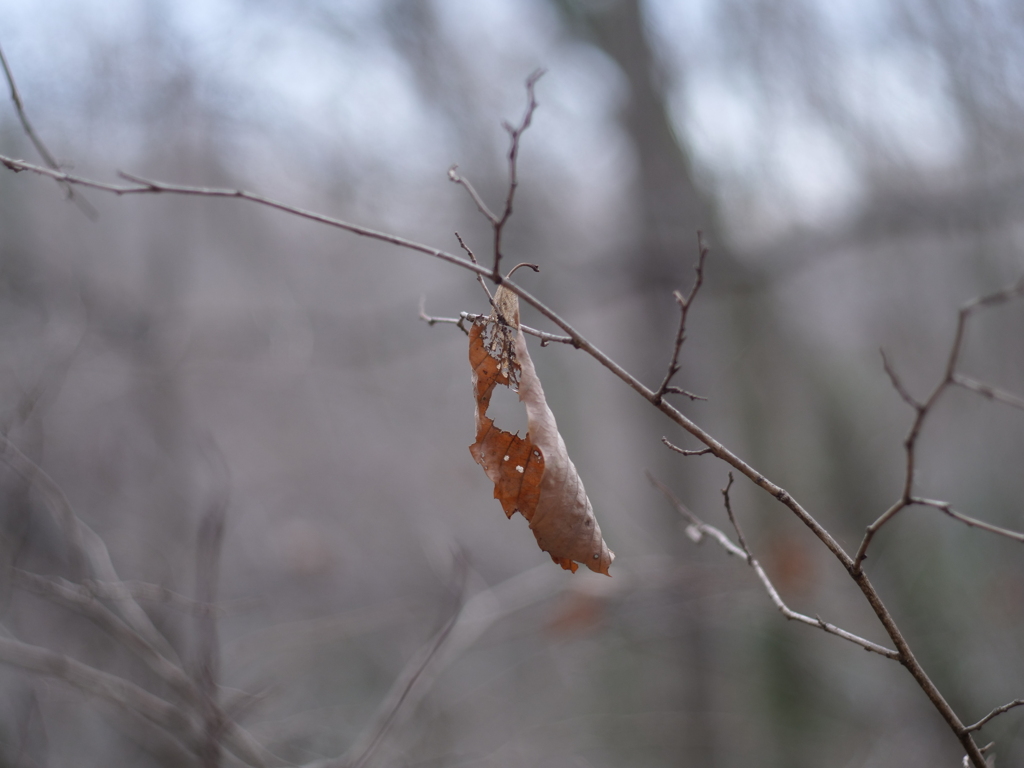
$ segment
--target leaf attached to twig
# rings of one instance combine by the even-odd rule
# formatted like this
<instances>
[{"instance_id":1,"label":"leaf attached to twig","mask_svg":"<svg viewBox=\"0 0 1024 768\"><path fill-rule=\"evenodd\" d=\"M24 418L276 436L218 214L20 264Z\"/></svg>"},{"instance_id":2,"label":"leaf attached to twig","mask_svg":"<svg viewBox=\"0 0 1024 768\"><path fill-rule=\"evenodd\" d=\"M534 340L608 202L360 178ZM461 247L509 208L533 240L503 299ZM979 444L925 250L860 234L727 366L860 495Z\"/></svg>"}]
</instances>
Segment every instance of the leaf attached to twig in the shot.
<instances>
[{"instance_id":1,"label":"leaf attached to twig","mask_svg":"<svg viewBox=\"0 0 1024 768\"><path fill-rule=\"evenodd\" d=\"M469 450L495 485L494 495L509 518L517 511L527 519L541 549L549 553L553 560L567 570L576 571L579 563L585 564L593 571L607 575L614 556L604 542L590 502L559 433L519 327L518 296L501 286L494 296L495 309L489 318L476 320L471 327L469 352L476 403L476 441ZM500 384L506 386L518 385L519 398L527 409L528 431L524 438L497 428L487 412L494 387Z\"/></svg>"}]
</instances>

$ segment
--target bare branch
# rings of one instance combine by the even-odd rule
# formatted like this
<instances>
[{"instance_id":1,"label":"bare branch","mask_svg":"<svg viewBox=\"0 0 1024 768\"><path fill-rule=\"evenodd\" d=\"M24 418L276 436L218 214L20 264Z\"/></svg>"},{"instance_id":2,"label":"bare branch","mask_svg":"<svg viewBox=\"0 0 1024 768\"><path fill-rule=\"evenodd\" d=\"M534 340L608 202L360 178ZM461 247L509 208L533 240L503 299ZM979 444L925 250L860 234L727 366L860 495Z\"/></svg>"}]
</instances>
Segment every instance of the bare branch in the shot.
<instances>
[{"instance_id":1,"label":"bare branch","mask_svg":"<svg viewBox=\"0 0 1024 768\"><path fill-rule=\"evenodd\" d=\"M491 211L468 179L458 173L458 165L452 165L448 171L448 178L453 182L463 187L468 193L480 212L485 216L492 225L496 226L500 223L500 219Z\"/></svg>"},{"instance_id":2,"label":"bare branch","mask_svg":"<svg viewBox=\"0 0 1024 768\"><path fill-rule=\"evenodd\" d=\"M194 742L194 730L188 718L180 708L148 692L127 680L91 667L64 655L7 637L0 637L0 662L42 675L60 679L89 694L134 713L159 726L191 750Z\"/></svg>"},{"instance_id":3,"label":"bare branch","mask_svg":"<svg viewBox=\"0 0 1024 768\"><path fill-rule=\"evenodd\" d=\"M458 232L454 233L461 247L467 255L473 264L477 264L478 262L474 253L466 244L461 236ZM493 305L493 296L482 275L478 273L476 278L488 297L489 302Z\"/></svg>"},{"instance_id":4,"label":"bare branch","mask_svg":"<svg viewBox=\"0 0 1024 768\"><path fill-rule=\"evenodd\" d=\"M664 389L664 394L678 394L686 396L692 401L707 401L708 397L697 395L679 387L669 386Z\"/></svg>"},{"instance_id":5,"label":"bare branch","mask_svg":"<svg viewBox=\"0 0 1024 768\"><path fill-rule=\"evenodd\" d=\"M79 586L56 577L44 577L19 569L12 569L12 577L15 585L83 614L134 653L172 690L192 707L201 704L200 692L181 668L167 659L142 635L97 601L91 586ZM253 766L265 765L271 757L252 736L234 722L227 721L223 725L222 736L226 747L242 761ZM124 590L110 590L124 600Z\"/></svg>"},{"instance_id":6,"label":"bare branch","mask_svg":"<svg viewBox=\"0 0 1024 768\"><path fill-rule=\"evenodd\" d=\"M6 464L29 484L40 491L47 503L47 507L69 542L73 563L80 570L84 570L87 576L102 581L117 583L119 579L104 542L91 528L78 518L61 488L37 465L26 456L4 435L0 435L0 460ZM175 651L136 602L130 599L116 602L118 611L131 627L149 642L163 657L180 666L180 660Z\"/></svg>"},{"instance_id":7,"label":"bare branch","mask_svg":"<svg viewBox=\"0 0 1024 768\"><path fill-rule=\"evenodd\" d=\"M999 402L1020 409L1024 410L1024 399L1016 395L1012 394L975 380L960 374L954 374L952 382L953 384L977 393L991 400Z\"/></svg>"},{"instance_id":8,"label":"bare branch","mask_svg":"<svg viewBox=\"0 0 1024 768\"><path fill-rule=\"evenodd\" d=\"M22 99L11 69L1 46L0 49L0 62L10 89L10 96L15 108L24 131L41 157L48 167L54 170L59 170L60 166L56 159L34 129L25 111ZM76 192L70 183L58 180L68 199L72 200L89 219L95 221L98 217L98 212L82 194Z\"/></svg>"},{"instance_id":9,"label":"bare branch","mask_svg":"<svg viewBox=\"0 0 1024 768\"><path fill-rule=\"evenodd\" d=\"M480 212L492 226L493 235L494 263L489 276L495 283L502 284L500 265L502 257L502 239L503 231L513 212L513 203L518 184L518 156L522 135L531 124L533 115L538 105L535 96L535 88L537 81L544 75L544 70L538 68L526 80L527 98L527 106L523 117L518 126L513 126L506 122L502 124L510 136L510 148L508 153L509 183L503 210L500 216L491 211L470 181L459 173L457 164L448 169L448 178L465 189ZM461 246L469 253L460 237ZM472 262L476 263L475 257L470 254Z\"/></svg>"},{"instance_id":10,"label":"bare branch","mask_svg":"<svg viewBox=\"0 0 1024 768\"><path fill-rule=\"evenodd\" d=\"M211 610L223 613L227 610L223 605L205 605L171 590L161 585L137 581L109 582L100 582L86 579L82 584L92 595L100 599L112 601L127 600L138 600L161 603L188 614Z\"/></svg>"},{"instance_id":11,"label":"bare branch","mask_svg":"<svg viewBox=\"0 0 1024 768\"><path fill-rule=\"evenodd\" d=\"M876 520L867 527L864 537L855 556L856 569L860 570L862 562L867 558L867 550L877 531L899 512L904 508L910 504L909 500L905 500L901 498Z\"/></svg>"},{"instance_id":12,"label":"bare branch","mask_svg":"<svg viewBox=\"0 0 1024 768\"><path fill-rule=\"evenodd\" d=\"M663 493L666 497L689 522L689 526L699 535L690 537L698 543L705 534L714 539L726 552L747 562L755 572L776 608L788 619L814 627L841 638L870 651L894 660L900 660L900 653L858 636L817 617L813 618L791 610L784 602L775 587L758 561L752 555L740 535L740 546L735 543L720 529L705 523L686 507L670 489L655 478L647 471L648 480ZM732 513L727 490L731 487L731 482L723 492L730 519L739 536L739 528Z\"/></svg>"},{"instance_id":13,"label":"bare branch","mask_svg":"<svg viewBox=\"0 0 1024 768\"><path fill-rule=\"evenodd\" d=\"M891 364L884 350L880 348L879 352L882 358L884 371L888 376L894 388L903 400L909 405L917 411L921 411L924 406L914 398L904 386Z\"/></svg>"},{"instance_id":14,"label":"bare branch","mask_svg":"<svg viewBox=\"0 0 1024 768\"><path fill-rule=\"evenodd\" d=\"M467 574L465 560L459 560L459 593L455 609L450 617L428 645L417 655L396 679L372 728L367 731L368 735L355 744L346 756L342 758L342 764L351 768L362 768L395 722L400 710L407 700L411 691L426 669L448 640L465 604L463 600Z\"/></svg>"},{"instance_id":15,"label":"bare branch","mask_svg":"<svg viewBox=\"0 0 1024 768\"><path fill-rule=\"evenodd\" d=\"M522 135L531 125L533 115L538 105L535 95L535 85L544 74L545 70L539 69L531 73L526 82L527 96L527 104L524 115L519 125L514 127L507 123L503 124L510 136L510 148L508 154L509 176L509 185L502 216L496 221L492 220L494 235L494 259L493 272L496 282L501 282L500 273L500 262L502 258L502 237L503 231L513 212L513 203L518 184L518 157Z\"/></svg>"},{"instance_id":16,"label":"bare branch","mask_svg":"<svg viewBox=\"0 0 1024 768\"><path fill-rule=\"evenodd\" d=\"M487 319L489 315L474 313L461 312L459 318L451 318L430 316L425 313L425 301L421 299L419 318L431 326L438 324L453 324L468 334L464 324L467 321L471 322L482 319ZM574 341L572 337L558 335L535 329L524 324L520 324L519 328L526 334L531 335L541 340L541 346L546 346L551 343L562 343L574 346Z\"/></svg>"},{"instance_id":17,"label":"bare branch","mask_svg":"<svg viewBox=\"0 0 1024 768\"><path fill-rule=\"evenodd\" d=\"M681 454L685 456L699 456L711 453L711 448L706 448L699 450L691 450L683 449L670 442L664 435L661 439L662 443L664 444L673 451Z\"/></svg>"},{"instance_id":18,"label":"bare branch","mask_svg":"<svg viewBox=\"0 0 1024 768\"><path fill-rule=\"evenodd\" d=\"M954 510L949 502L916 497L911 499L911 504L930 507L937 509L949 516L971 527L978 528L1020 542L1024 542L1024 533L1019 532L1004 528L976 519Z\"/></svg>"},{"instance_id":19,"label":"bare branch","mask_svg":"<svg viewBox=\"0 0 1024 768\"><path fill-rule=\"evenodd\" d=\"M703 233L698 231L697 235L698 247L698 260L695 268L696 274L694 282L689 293L684 297L679 291L675 291L673 295L680 308L680 319L675 341L673 353L666 375L655 394L656 401L659 402L665 394L672 392L689 396L691 400L700 399L706 399L674 387L670 387L671 380L680 370L679 359L680 351L685 339L686 323L689 310L703 282L705 261L709 251L703 240Z\"/></svg>"},{"instance_id":20,"label":"bare branch","mask_svg":"<svg viewBox=\"0 0 1024 768\"><path fill-rule=\"evenodd\" d=\"M85 616L144 661L171 689L187 702L194 702L196 698L191 682L181 669L161 655L157 649L119 617L100 603L86 587L76 585L58 577L44 577L16 568L11 570L12 583L18 587L80 613Z\"/></svg>"},{"instance_id":21,"label":"bare branch","mask_svg":"<svg viewBox=\"0 0 1024 768\"><path fill-rule=\"evenodd\" d=\"M983 726L996 717L1016 707L1024 705L1024 699L1015 699L1015 700L996 708L991 712L976 723L965 728L967 732L979 731Z\"/></svg>"},{"instance_id":22,"label":"bare branch","mask_svg":"<svg viewBox=\"0 0 1024 768\"><path fill-rule=\"evenodd\" d=\"M438 323L445 324L455 324L464 334L468 335L469 331L464 324L466 318L462 317L458 318L452 318L436 317L427 315L425 311L425 296L421 296L419 308L419 317L431 327Z\"/></svg>"},{"instance_id":23,"label":"bare branch","mask_svg":"<svg viewBox=\"0 0 1024 768\"><path fill-rule=\"evenodd\" d=\"M221 761L221 740L226 729L227 719L220 705L218 694L220 667L219 643L215 613L211 609L196 614L197 656L194 677L199 700L199 711L203 721L200 761L203 768L219 768ZM197 538L196 573L196 602L210 607L216 602L219 582L219 569L224 533L227 499L223 498L214 502L202 518Z\"/></svg>"},{"instance_id":24,"label":"bare branch","mask_svg":"<svg viewBox=\"0 0 1024 768\"><path fill-rule=\"evenodd\" d=\"M418 703L429 691L444 670L474 644L494 623L524 608L557 594L557 577L547 565L541 565L512 577L488 589L481 591L465 602L443 646L435 655L434 661L424 668L418 683L410 691L403 705L405 711L413 710ZM348 768L351 764L343 757L310 762L303 768ZM403 688L409 668L397 680L391 692L385 699L385 703L392 701L397 692ZM417 668L420 660L418 656L410 666Z\"/></svg>"},{"instance_id":25,"label":"bare branch","mask_svg":"<svg viewBox=\"0 0 1024 768\"><path fill-rule=\"evenodd\" d=\"M734 481L733 473L729 471L727 485L721 491L728 518L734 529L741 549L744 553L747 561L749 565L753 566L755 560L743 536L742 531L732 509L730 495L730 491Z\"/></svg>"}]
</instances>

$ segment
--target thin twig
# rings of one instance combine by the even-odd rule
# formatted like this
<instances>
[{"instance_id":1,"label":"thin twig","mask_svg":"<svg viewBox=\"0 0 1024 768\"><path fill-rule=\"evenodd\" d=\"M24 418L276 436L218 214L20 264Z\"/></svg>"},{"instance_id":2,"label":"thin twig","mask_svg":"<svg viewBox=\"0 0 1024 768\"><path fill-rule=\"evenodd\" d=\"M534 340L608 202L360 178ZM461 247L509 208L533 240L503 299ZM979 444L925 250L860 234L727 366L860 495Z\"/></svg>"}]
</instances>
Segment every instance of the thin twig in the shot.
<instances>
[{"instance_id":1,"label":"thin twig","mask_svg":"<svg viewBox=\"0 0 1024 768\"><path fill-rule=\"evenodd\" d=\"M486 320L490 315L462 312L459 318L435 317L426 314L424 300L421 300L419 318L431 326L438 324L453 324L459 327L465 333L469 334L464 325L466 321L471 322L482 319ZM572 345L574 341L571 337L553 334L520 324L520 329L526 334L531 335L541 340L541 345L546 346L551 343L561 343Z\"/></svg>"},{"instance_id":2,"label":"thin twig","mask_svg":"<svg viewBox=\"0 0 1024 768\"><path fill-rule=\"evenodd\" d=\"M419 308L419 317L431 327L436 324L455 324L464 334L469 335L469 331L464 325L466 318L462 317L458 318L448 318L431 316L426 314L425 309L426 296L421 296Z\"/></svg>"},{"instance_id":3,"label":"thin twig","mask_svg":"<svg viewBox=\"0 0 1024 768\"><path fill-rule=\"evenodd\" d=\"M141 716L162 728L191 750L194 742L192 724L181 708L154 695L127 680L100 670L58 653L7 637L0 637L0 662L39 674L60 679L100 699L107 701Z\"/></svg>"},{"instance_id":4,"label":"thin twig","mask_svg":"<svg viewBox=\"0 0 1024 768\"><path fill-rule=\"evenodd\" d=\"M541 565L512 577L494 586L477 593L465 603L443 647L420 677L420 682L410 692L403 706L406 711L414 709L417 703L426 695L445 669L474 644L496 622L524 608L551 597L558 592L557 577L547 565ZM309 762L303 768L343 768L350 764L342 759L332 758ZM385 701L389 701L394 697L406 678L403 672Z\"/></svg>"},{"instance_id":5,"label":"thin twig","mask_svg":"<svg viewBox=\"0 0 1024 768\"><path fill-rule=\"evenodd\" d=\"M10 572L12 583L19 588L81 613L140 658L179 696L190 703L196 700L191 682L180 668L168 660L145 638L131 627L122 619L99 602L87 587L74 584L58 577L44 577L15 567Z\"/></svg>"},{"instance_id":6,"label":"thin twig","mask_svg":"<svg viewBox=\"0 0 1024 768\"><path fill-rule=\"evenodd\" d=\"M10 89L10 96L15 108L24 131L47 166L54 170L59 170L61 166L34 129L28 117L18 88L11 69L1 46L0 48L0 62ZM76 193L70 182L58 180L68 199L72 200L89 219L95 221L98 217L98 212L83 195Z\"/></svg>"},{"instance_id":7,"label":"thin twig","mask_svg":"<svg viewBox=\"0 0 1024 768\"><path fill-rule=\"evenodd\" d=\"M692 401L708 401L707 397L698 395L681 388L674 386L669 386L664 389L664 394L678 394L686 396Z\"/></svg>"},{"instance_id":8,"label":"thin twig","mask_svg":"<svg viewBox=\"0 0 1024 768\"><path fill-rule=\"evenodd\" d=\"M448 178L453 182L463 187L468 193L480 212L485 216L492 225L498 225L500 219L491 211L468 179L458 173L458 165L452 165L448 171Z\"/></svg>"},{"instance_id":9,"label":"thin twig","mask_svg":"<svg viewBox=\"0 0 1024 768\"><path fill-rule=\"evenodd\" d=\"M200 750L200 762L203 768L219 768L221 761L221 742L227 719L220 705L218 694L220 667L219 643L215 611L209 610L196 614L197 657L194 677L200 700L199 708L203 723ZM212 503L201 521L197 538L196 573L196 603L211 606L216 603L219 583L219 565L223 544L227 498L221 498Z\"/></svg>"},{"instance_id":10,"label":"thin twig","mask_svg":"<svg viewBox=\"0 0 1024 768\"><path fill-rule=\"evenodd\" d=\"M113 601L126 600L139 600L160 603L185 613L192 614L210 610L223 613L227 610L223 605L209 605L198 603L194 600L158 584L138 581L108 582L100 582L92 580L85 580L82 586L97 598Z\"/></svg>"},{"instance_id":11,"label":"thin twig","mask_svg":"<svg viewBox=\"0 0 1024 768\"><path fill-rule=\"evenodd\" d=\"M72 555L72 561L76 569L85 571L85 576L99 581L117 583L119 579L103 540L77 516L63 491L58 484L4 435L0 435L0 461L6 464L30 485L36 487L44 498L48 509L67 539ZM129 625L171 662L180 666L178 655L135 600L127 599L115 603L119 613Z\"/></svg>"},{"instance_id":12,"label":"thin twig","mask_svg":"<svg viewBox=\"0 0 1024 768\"><path fill-rule=\"evenodd\" d=\"M664 435L661 439L662 443L664 444L673 451L681 454L685 456L699 456L711 453L711 448L706 448L699 450L689 450L683 449L670 442Z\"/></svg>"},{"instance_id":13,"label":"thin twig","mask_svg":"<svg viewBox=\"0 0 1024 768\"><path fill-rule=\"evenodd\" d=\"M510 136L510 148L508 154L509 184L503 212L500 218L493 222L494 240L494 257L493 270L495 281L500 283L500 262L502 258L502 239L503 231L513 212L513 203L518 184L518 157L522 135L531 125L533 115L538 105L535 94L535 85L546 72L542 69L536 69L526 80L527 104L522 120L517 127L507 123L503 124Z\"/></svg>"},{"instance_id":14,"label":"thin twig","mask_svg":"<svg viewBox=\"0 0 1024 768\"><path fill-rule=\"evenodd\" d=\"M384 708L377 718L368 738L362 743L366 745L356 744L350 754L342 758L342 764L350 768L362 768L395 722L399 712L414 687L432 661L448 640L465 605L464 596L467 581L468 563L461 556L457 561L457 599L455 608L449 618L422 652L410 664L396 680L390 695L385 698Z\"/></svg>"},{"instance_id":15,"label":"thin twig","mask_svg":"<svg viewBox=\"0 0 1024 768\"><path fill-rule=\"evenodd\" d=\"M727 485L721 491L725 508L730 522L737 536L737 539L740 547L745 554L748 564L753 566L755 560L748 546L745 541L741 528L734 514L731 503L730 491L734 481L733 473L729 471Z\"/></svg>"},{"instance_id":16,"label":"thin twig","mask_svg":"<svg viewBox=\"0 0 1024 768\"><path fill-rule=\"evenodd\" d=\"M526 80L527 104L523 118L516 127L506 122L502 124L510 136L510 148L508 153L509 183L503 210L500 216L491 211L470 181L458 172L458 165L453 165L448 172L449 179L465 189L482 215L486 218L492 227L494 259L490 277L497 284L503 283L500 267L502 256L502 239L503 231L513 212L513 203L518 184L518 157L522 135L531 125L533 115L538 105L535 94L536 83L544 74L544 69L537 69Z\"/></svg>"},{"instance_id":17,"label":"thin twig","mask_svg":"<svg viewBox=\"0 0 1024 768\"><path fill-rule=\"evenodd\" d=\"M461 247L467 255L472 263L477 264L478 262L474 253L467 245L459 233L455 231L455 235ZM485 292L488 297L489 302L493 305L493 296L482 275L478 273L476 276L478 282Z\"/></svg>"},{"instance_id":18,"label":"thin twig","mask_svg":"<svg viewBox=\"0 0 1024 768\"><path fill-rule=\"evenodd\" d=\"M1024 533L1011 530L982 521L954 510L949 502L915 497L910 500L910 504L931 507L941 511L952 518L969 526L977 528L1020 542L1024 542Z\"/></svg>"},{"instance_id":19,"label":"thin twig","mask_svg":"<svg viewBox=\"0 0 1024 768\"><path fill-rule=\"evenodd\" d=\"M910 504L909 500L901 498L891 506L878 518L873 522L867 526L864 536L855 556L855 571L861 571L863 562L867 557L867 550L878 530L883 526L893 517Z\"/></svg>"},{"instance_id":20,"label":"thin twig","mask_svg":"<svg viewBox=\"0 0 1024 768\"><path fill-rule=\"evenodd\" d=\"M999 389L960 374L954 374L952 383L961 387L977 393L991 400L999 402L1020 409L1024 410L1024 399L1014 394Z\"/></svg>"},{"instance_id":21,"label":"thin twig","mask_svg":"<svg viewBox=\"0 0 1024 768\"><path fill-rule=\"evenodd\" d=\"M976 723L966 727L966 732L971 732L979 730L992 719L1016 707L1024 705L1024 699L1015 699L1015 700L996 708L991 712Z\"/></svg>"},{"instance_id":22,"label":"thin twig","mask_svg":"<svg viewBox=\"0 0 1024 768\"><path fill-rule=\"evenodd\" d=\"M722 530L704 522L698 517L666 486L647 471L646 475L648 479L675 507L680 514L689 521L688 527L698 535L690 535L698 543L705 535L715 540L726 552L747 562L755 572L776 608L788 619L814 627L841 638L870 651L894 660L899 660L900 656L898 652L851 633L818 617L811 617L791 610L782 599L774 585L758 561L753 557L739 533L739 528L732 513L727 492L731 486L731 476L729 486L723 490L727 511L740 539L740 545L735 544Z\"/></svg>"},{"instance_id":23,"label":"thin twig","mask_svg":"<svg viewBox=\"0 0 1024 768\"><path fill-rule=\"evenodd\" d=\"M135 654L172 690L191 707L201 704L200 692L181 668L164 657L144 636L97 601L92 586L77 585L57 577L44 577L19 569L12 569L11 574L14 585L81 613ZM224 745L237 757L248 765L261 766L274 759L255 740L249 733L233 722L224 722L222 735ZM113 593L125 600L125 590L115 589Z\"/></svg>"},{"instance_id":24,"label":"thin twig","mask_svg":"<svg viewBox=\"0 0 1024 768\"><path fill-rule=\"evenodd\" d=\"M673 295L680 308L680 318L672 356L665 377L655 393L655 398L659 402L665 394L670 393L685 394L693 400L698 399L706 399L674 387L670 387L671 381L680 370L679 359L680 351L686 337L686 324L689 310L703 282L705 261L709 251L704 242L702 232L698 231L697 237L699 257L695 268L696 274L694 282L689 293L685 297L678 291L674 291Z\"/></svg>"},{"instance_id":25,"label":"thin twig","mask_svg":"<svg viewBox=\"0 0 1024 768\"><path fill-rule=\"evenodd\" d=\"M916 400L905 387L892 366L885 352L884 348L880 348L879 352L883 362L883 368L894 388L903 400L914 409L919 412L924 408L924 405Z\"/></svg>"}]
</instances>

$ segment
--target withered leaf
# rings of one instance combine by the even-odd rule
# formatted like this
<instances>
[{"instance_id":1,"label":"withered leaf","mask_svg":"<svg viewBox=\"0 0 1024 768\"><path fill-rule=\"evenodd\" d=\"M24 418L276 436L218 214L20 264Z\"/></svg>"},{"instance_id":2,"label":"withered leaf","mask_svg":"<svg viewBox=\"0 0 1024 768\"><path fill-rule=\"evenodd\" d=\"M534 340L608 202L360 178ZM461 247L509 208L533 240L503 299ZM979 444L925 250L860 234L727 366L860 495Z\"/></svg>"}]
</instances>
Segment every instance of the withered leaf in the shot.
<instances>
[{"instance_id":1,"label":"withered leaf","mask_svg":"<svg viewBox=\"0 0 1024 768\"><path fill-rule=\"evenodd\" d=\"M575 572L580 562L594 571L608 575L614 556L604 542L589 500L559 432L528 351L522 331L518 329L518 304L502 294L503 286L495 296L495 304L503 303L499 314L515 322L514 330L493 314L488 320L476 320L471 327L469 352L476 403L476 441L469 450L495 485L494 495L509 518L517 511L527 519L541 549L563 568ZM528 431L525 438L499 429L486 414L495 385L509 386L519 380L519 398L527 407ZM513 332L514 345L508 343Z\"/></svg>"}]
</instances>

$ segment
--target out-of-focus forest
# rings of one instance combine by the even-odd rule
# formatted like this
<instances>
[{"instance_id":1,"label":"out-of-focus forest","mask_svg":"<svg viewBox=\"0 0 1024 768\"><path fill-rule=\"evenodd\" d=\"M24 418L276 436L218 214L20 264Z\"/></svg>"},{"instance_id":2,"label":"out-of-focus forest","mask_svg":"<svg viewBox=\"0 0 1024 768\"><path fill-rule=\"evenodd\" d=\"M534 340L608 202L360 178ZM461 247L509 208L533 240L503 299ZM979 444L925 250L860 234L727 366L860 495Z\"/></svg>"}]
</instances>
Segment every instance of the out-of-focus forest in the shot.
<instances>
[{"instance_id":1,"label":"out-of-focus forest","mask_svg":"<svg viewBox=\"0 0 1024 768\"><path fill-rule=\"evenodd\" d=\"M748 567L707 541L695 546L676 510L643 476L647 468L703 518L728 530L721 495L729 468L709 456L680 457L660 441L701 447L591 358L567 346L530 343L536 367L615 559L611 577L562 571L538 548L523 518L507 520L471 455L473 408L465 335L418 317L490 311L474 276L447 264L238 201L80 192L99 213L93 222L50 179L4 171L0 175L0 426L105 543L119 576L149 596L139 603L186 669L214 664L223 708L284 764L366 754L365 766L777 767L959 766L961 746L900 664L781 617ZM901 493L904 437L914 415L883 371L879 347L919 398L941 378L961 304L1019 278L1024 262L1024 11L1017 2L762 0L292 0L94 0L42 3L2 0L0 39L34 126L66 169L115 182L117 170L172 182L246 189L458 253L456 230L486 263L492 233L469 197L445 175L454 162L494 207L506 196L508 136L500 125L523 115L526 75L544 66L533 124L523 136L515 213L505 233L507 258L541 266L516 278L650 387L665 375L679 318L672 292L692 283L700 228L711 248L704 286L690 314L678 384L709 399L678 404L697 423L802 501L848 550ZM866 567L925 668L967 723L1024 693L1024 561L1019 543L963 526L934 509L909 508L879 533ZM24 572L76 581L82 566L53 514L54 489L2 465L1 632L124 678L174 703L176 692L98 622L29 588ZM0 665L0 765L30 767L198 764L159 728L51 675ZM1024 523L1024 413L956 388L944 395L922 432L914 487L977 518L1019 530ZM888 638L841 566L787 509L740 477L731 496L748 541L790 606L879 642ZM1018 302L972 319L960 365L971 377L1024 393L1024 308ZM987 724L978 741L994 741L1000 767L1024 764L1024 716L1018 708ZM0 104L0 154L36 160L12 103ZM222 510L224 530L220 562L202 551ZM558 330L524 304L525 324Z\"/></svg>"}]
</instances>

